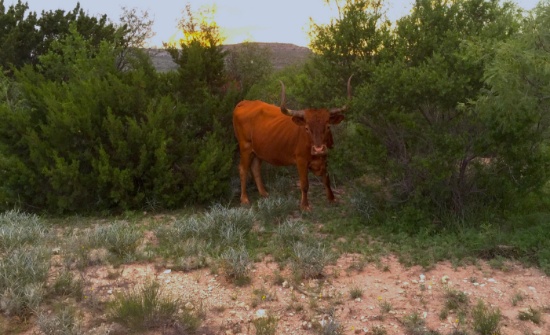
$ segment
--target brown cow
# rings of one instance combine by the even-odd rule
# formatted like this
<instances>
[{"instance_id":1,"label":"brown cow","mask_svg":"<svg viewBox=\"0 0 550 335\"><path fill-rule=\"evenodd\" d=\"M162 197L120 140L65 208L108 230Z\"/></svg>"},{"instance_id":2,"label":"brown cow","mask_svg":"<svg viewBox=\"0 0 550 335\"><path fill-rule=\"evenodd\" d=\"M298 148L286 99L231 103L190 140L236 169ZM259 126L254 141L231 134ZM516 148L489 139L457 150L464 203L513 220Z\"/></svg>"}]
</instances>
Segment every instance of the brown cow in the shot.
<instances>
[{"instance_id":1,"label":"brown cow","mask_svg":"<svg viewBox=\"0 0 550 335\"><path fill-rule=\"evenodd\" d=\"M241 185L241 204L250 204L246 189L246 181L250 169L260 194L266 198L267 194L261 176L261 166L262 160L277 166L296 165L299 173L301 194L301 210L310 210L307 194L309 187L308 170L318 176L322 176L328 200L333 202L335 198L331 189L329 176L327 170L327 153L333 142L330 125L340 123L344 118L345 108L292 110L286 109L285 87L281 81L282 89L280 107L260 101L242 101L238 103L233 113L233 123L236 137L239 143L240 157L239 169ZM347 86L349 100L351 94L350 77Z\"/></svg>"}]
</instances>

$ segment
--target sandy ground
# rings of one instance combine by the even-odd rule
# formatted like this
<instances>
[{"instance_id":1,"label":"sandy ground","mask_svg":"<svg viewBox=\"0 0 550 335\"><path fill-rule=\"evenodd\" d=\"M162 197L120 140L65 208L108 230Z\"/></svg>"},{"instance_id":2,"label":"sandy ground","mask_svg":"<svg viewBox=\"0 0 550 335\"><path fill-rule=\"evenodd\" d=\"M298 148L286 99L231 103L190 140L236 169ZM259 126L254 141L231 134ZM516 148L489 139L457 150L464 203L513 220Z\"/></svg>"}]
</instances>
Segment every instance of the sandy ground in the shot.
<instances>
[{"instance_id":1,"label":"sandy ground","mask_svg":"<svg viewBox=\"0 0 550 335\"><path fill-rule=\"evenodd\" d=\"M380 262L361 265L360 257L355 255L344 255L333 265L326 267L324 278L305 281L295 286L290 284L292 276L288 271L280 271L278 264L268 259L255 264L250 285L240 287L207 269L198 270L186 273L164 268L158 268L153 264L125 265L117 269L102 267L90 267L85 272L87 299L110 300L114 293L127 290L154 277L163 286L163 292L186 301L185 308L192 310L201 309L206 315L198 334L257 334L252 320L263 315L275 316L278 320L276 334L322 334L321 327L330 323L338 323L343 329L343 334L382 334L382 328L388 334L407 334L403 320L414 313L424 320L426 326L443 334L451 334L454 329L463 329L457 311L450 311L446 317L441 317L449 292L463 292L468 298L468 308L470 312L480 299L491 308L499 308L501 316L501 335L550 334L550 279L538 270L511 263L506 264L506 271L496 270L481 261L478 265L454 268L449 262L439 263L427 272L420 267L405 268L393 257L387 257ZM103 316L88 315L85 322L90 334L123 333L118 326L108 322ZM541 323L518 319L519 313L530 308L542 311ZM146 334L171 334L171 332L157 330ZM351 290L361 292L360 297L351 298ZM472 317L467 317L465 322L471 325ZM469 334L475 334L470 327ZM290 279L281 281L276 278Z\"/></svg>"}]
</instances>

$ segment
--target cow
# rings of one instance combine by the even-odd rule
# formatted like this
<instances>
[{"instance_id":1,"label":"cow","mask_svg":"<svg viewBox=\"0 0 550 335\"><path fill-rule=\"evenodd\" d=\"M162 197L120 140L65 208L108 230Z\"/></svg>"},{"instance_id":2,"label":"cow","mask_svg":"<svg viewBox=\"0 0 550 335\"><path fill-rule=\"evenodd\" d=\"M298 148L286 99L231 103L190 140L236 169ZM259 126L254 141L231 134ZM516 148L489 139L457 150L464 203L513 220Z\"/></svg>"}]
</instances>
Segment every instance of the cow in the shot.
<instances>
[{"instance_id":1,"label":"cow","mask_svg":"<svg viewBox=\"0 0 550 335\"><path fill-rule=\"evenodd\" d=\"M333 139L330 126L340 123L344 118L345 107L328 109L324 108L297 110L291 110L286 107L285 86L281 81L281 103L280 107L257 100L253 101L245 100L238 103L233 111L233 125L239 148L240 156L239 170L241 187L241 204L246 205L250 203L246 188L247 177L251 171L260 195L264 198L268 196L261 177L261 165L263 161L276 166L283 166L296 165L298 171L301 194L300 206L302 210L309 211L308 191L309 187L308 175L309 171L322 178L328 201L334 202L335 198L331 188L329 175L327 171L327 157L328 149L333 147ZM348 101L351 97L351 76L347 83Z\"/></svg>"}]
</instances>

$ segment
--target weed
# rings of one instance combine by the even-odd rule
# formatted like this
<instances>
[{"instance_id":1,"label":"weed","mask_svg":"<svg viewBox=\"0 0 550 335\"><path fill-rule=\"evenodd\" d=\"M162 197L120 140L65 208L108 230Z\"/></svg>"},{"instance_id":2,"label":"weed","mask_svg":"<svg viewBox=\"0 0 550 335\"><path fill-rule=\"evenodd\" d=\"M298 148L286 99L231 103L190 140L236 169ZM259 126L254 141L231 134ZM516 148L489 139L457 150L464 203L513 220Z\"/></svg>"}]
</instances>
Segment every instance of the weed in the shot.
<instances>
[{"instance_id":1,"label":"weed","mask_svg":"<svg viewBox=\"0 0 550 335\"><path fill-rule=\"evenodd\" d=\"M4 257L0 258L0 310L2 310L8 315L14 315L21 316L29 314L34 310L38 310L39 305L45 296L45 285L50 265L50 252L44 247L39 246L34 248L18 249L14 250Z\"/></svg>"},{"instance_id":2,"label":"weed","mask_svg":"<svg viewBox=\"0 0 550 335\"><path fill-rule=\"evenodd\" d=\"M290 197L269 197L260 199L257 203L257 211L263 222L266 224L280 223L287 215L295 209L295 200Z\"/></svg>"},{"instance_id":3,"label":"weed","mask_svg":"<svg viewBox=\"0 0 550 335\"><path fill-rule=\"evenodd\" d=\"M78 301L82 300L83 296L83 284L81 280L75 279L72 273L68 271L62 271L57 277L53 283L51 288L52 294L56 295L67 296L71 296L75 297Z\"/></svg>"},{"instance_id":4,"label":"weed","mask_svg":"<svg viewBox=\"0 0 550 335\"><path fill-rule=\"evenodd\" d=\"M520 320L527 321L531 321L536 324L539 325L541 322L542 314L541 310L534 308L530 307L526 310L520 311L518 317Z\"/></svg>"},{"instance_id":5,"label":"weed","mask_svg":"<svg viewBox=\"0 0 550 335\"><path fill-rule=\"evenodd\" d=\"M285 279L279 270L275 270L273 276L273 281L272 279L273 284L278 286L282 286L285 281Z\"/></svg>"},{"instance_id":6,"label":"weed","mask_svg":"<svg viewBox=\"0 0 550 335\"><path fill-rule=\"evenodd\" d=\"M277 238L277 241L281 243L282 245L291 246L292 244L301 240L306 236L307 230L305 224L301 221L297 220L293 220L287 219L278 226L277 226L275 230Z\"/></svg>"},{"instance_id":7,"label":"weed","mask_svg":"<svg viewBox=\"0 0 550 335\"><path fill-rule=\"evenodd\" d=\"M138 229L136 225L131 225L123 221L118 221L111 224L97 227L91 234L90 241L93 247L98 248L104 248L114 255L119 259L133 260L136 250L140 243L142 238L142 234Z\"/></svg>"},{"instance_id":8,"label":"weed","mask_svg":"<svg viewBox=\"0 0 550 335\"><path fill-rule=\"evenodd\" d=\"M276 332L278 322L277 318L271 315L264 315L266 316L258 317L252 321L253 326L254 325L256 332L257 335L274 335Z\"/></svg>"},{"instance_id":9,"label":"weed","mask_svg":"<svg viewBox=\"0 0 550 335\"><path fill-rule=\"evenodd\" d=\"M250 281L249 274L251 269L252 263L248 253L246 249L242 247L238 249L230 247L221 255L221 264L224 271L226 275L240 285L248 283Z\"/></svg>"},{"instance_id":10,"label":"weed","mask_svg":"<svg viewBox=\"0 0 550 335\"><path fill-rule=\"evenodd\" d=\"M163 296L159 283L155 281L148 281L141 288L126 292L116 294L114 300L110 302L108 308L110 317L116 321L135 331L141 331L154 328L172 325L174 319L176 319L178 311L181 307L181 303L178 300ZM183 315L183 321L180 317L180 321L192 323L192 320L188 320ZM181 327L187 327L187 324L182 324Z\"/></svg>"},{"instance_id":11,"label":"weed","mask_svg":"<svg viewBox=\"0 0 550 335\"><path fill-rule=\"evenodd\" d=\"M499 323L501 318L500 309L492 309L485 304L481 299L478 302L472 311L473 324L473 328L475 332L481 335L495 335L500 334L500 328Z\"/></svg>"},{"instance_id":12,"label":"weed","mask_svg":"<svg viewBox=\"0 0 550 335\"><path fill-rule=\"evenodd\" d=\"M387 330L382 326L374 326L371 330L372 334L375 335L385 335L387 334Z\"/></svg>"},{"instance_id":13,"label":"weed","mask_svg":"<svg viewBox=\"0 0 550 335\"><path fill-rule=\"evenodd\" d=\"M77 315L75 307L65 306L58 311L51 314L40 313L37 320L37 324L41 332L47 335L56 335L60 334L65 335L78 335L83 333Z\"/></svg>"},{"instance_id":14,"label":"weed","mask_svg":"<svg viewBox=\"0 0 550 335\"><path fill-rule=\"evenodd\" d=\"M197 311L193 311L186 309L182 309L182 313L176 318L177 322L174 326L175 328L180 330L180 333L187 334L194 334L199 327L202 323L202 321L205 317L206 313L205 314L204 308L202 304L195 310Z\"/></svg>"},{"instance_id":15,"label":"weed","mask_svg":"<svg viewBox=\"0 0 550 335\"><path fill-rule=\"evenodd\" d=\"M469 302L469 298L465 292L449 289L445 292L445 309L452 311L457 311L461 309L465 309Z\"/></svg>"},{"instance_id":16,"label":"weed","mask_svg":"<svg viewBox=\"0 0 550 335\"><path fill-rule=\"evenodd\" d=\"M255 308L265 302L271 302L276 300L276 295L269 291L263 287L262 288L256 289L253 290L253 298L251 304L251 306Z\"/></svg>"},{"instance_id":17,"label":"weed","mask_svg":"<svg viewBox=\"0 0 550 335\"><path fill-rule=\"evenodd\" d=\"M350 293L350 297L353 301L354 300L358 298L362 298L363 294L363 290L361 288L357 287L352 287L349 292Z\"/></svg>"},{"instance_id":18,"label":"weed","mask_svg":"<svg viewBox=\"0 0 550 335\"><path fill-rule=\"evenodd\" d=\"M255 215L252 209L243 207L229 208L218 204L211 207L203 216L203 220L211 224L215 227L222 227L226 225L234 226L236 230L248 233L251 229L255 220Z\"/></svg>"},{"instance_id":19,"label":"weed","mask_svg":"<svg viewBox=\"0 0 550 335\"><path fill-rule=\"evenodd\" d=\"M320 334L323 335L340 335L344 334L344 327L336 320L332 317L331 317L326 320L322 320L320 324L321 325Z\"/></svg>"},{"instance_id":20,"label":"weed","mask_svg":"<svg viewBox=\"0 0 550 335\"><path fill-rule=\"evenodd\" d=\"M10 252L14 249L24 246L30 246L39 242L42 241L49 236L49 231L42 223L38 216L31 214L22 213L16 210L12 210L0 214L0 252Z\"/></svg>"},{"instance_id":21,"label":"weed","mask_svg":"<svg viewBox=\"0 0 550 335\"><path fill-rule=\"evenodd\" d=\"M381 300L379 303L379 307L382 315L389 313L393 308L393 307L390 302L389 302L385 300Z\"/></svg>"},{"instance_id":22,"label":"weed","mask_svg":"<svg viewBox=\"0 0 550 335\"><path fill-rule=\"evenodd\" d=\"M350 203L359 217L367 222L371 220L375 212L375 207L372 202L371 195L365 190L355 190L350 198Z\"/></svg>"},{"instance_id":23,"label":"weed","mask_svg":"<svg viewBox=\"0 0 550 335\"><path fill-rule=\"evenodd\" d=\"M517 304L525 299L524 295L520 292L516 292L512 298L512 304L513 306L517 306Z\"/></svg>"},{"instance_id":24,"label":"weed","mask_svg":"<svg viewBox=\"0 0 550 335\"><path fill-rule=\"evenodd\" d=\"M293 255L292 268L294 275L298 278L303 278L303 279L320 277L323 273L324 267L330 262L332 257L321 243L316 244L297 242L293 245Z\"/></svg>"},{"instance_id":25,"label":"weed","mask_svg":"<svg viewBox=\"0 0 550 335\"><path fill-rule=\"evenodd\" d=\"M441 333L428 329L425 325L425 320L417 313L415 312L403 318L402 322L406 329L407 334L412 335L437 335Z\"/></svg>"}]
</instances>

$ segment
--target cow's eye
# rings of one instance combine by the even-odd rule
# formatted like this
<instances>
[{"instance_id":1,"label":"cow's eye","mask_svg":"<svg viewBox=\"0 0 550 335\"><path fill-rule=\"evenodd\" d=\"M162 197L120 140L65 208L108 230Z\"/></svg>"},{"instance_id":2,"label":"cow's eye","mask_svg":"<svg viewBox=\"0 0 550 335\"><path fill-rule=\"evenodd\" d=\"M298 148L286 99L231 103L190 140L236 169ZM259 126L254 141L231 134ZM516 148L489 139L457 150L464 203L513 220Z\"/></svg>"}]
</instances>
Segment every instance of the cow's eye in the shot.
<instances>
[{"instance_id":1,"label":"cow's eye","mask_svg":"<svg viewBox=\"0 0 550 335\"><path fill-rule=\"evenodd\" d=\"M305 126L305 130L308 132L310 132L309 126Z\"/></svg>"}]
</instances>

